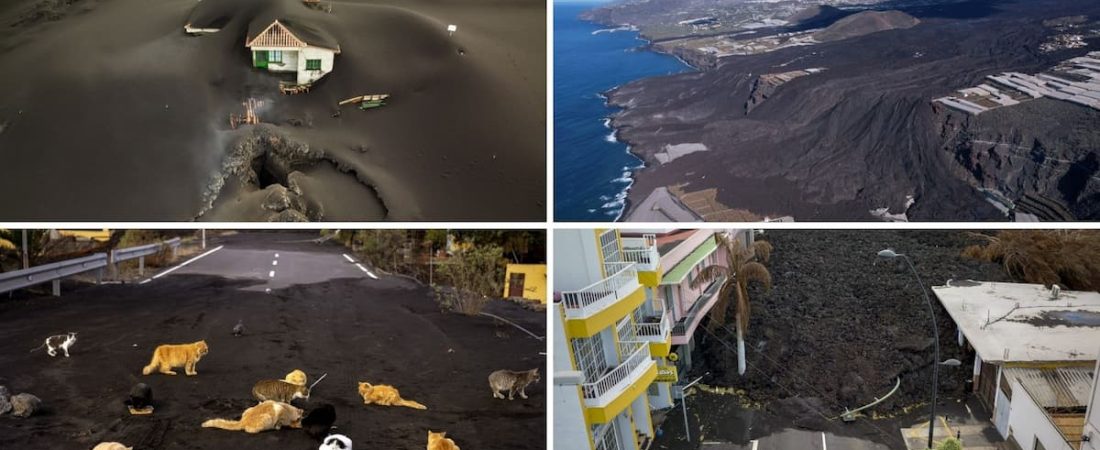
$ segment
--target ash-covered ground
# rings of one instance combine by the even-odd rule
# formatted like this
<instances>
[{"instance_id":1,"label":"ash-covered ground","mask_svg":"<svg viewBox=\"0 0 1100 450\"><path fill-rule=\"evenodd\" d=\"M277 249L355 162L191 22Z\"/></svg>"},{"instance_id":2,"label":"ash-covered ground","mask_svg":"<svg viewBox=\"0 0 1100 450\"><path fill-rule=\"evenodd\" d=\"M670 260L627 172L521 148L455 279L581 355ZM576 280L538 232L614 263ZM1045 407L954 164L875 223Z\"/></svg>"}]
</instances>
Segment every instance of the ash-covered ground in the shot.
<instances>
[{"instance_id":1,"label":"ash-covered ground","mask_svg":"<svg viewBox=\"0 0 1100 450\"><path fill-rule=\"evenodd\" d=\"M310 382L327 373L308 398L294 403L307 409L326 402L335 406L337 431L350 437L356 448L419 450L425 447L427 430L446 431L463 449L545 449L546 417L546 379L526 389L530 399L509 401L492 398L487 374L499 369L525 370L545 366L545 343L501 321L441 311L430 290L399 277L382 274L375 280L344 258L342 246L314 244L312 234L247 234L211 239L211 248L225 247L174 272L144 284L64 286L62 297L4 296L0 304L0 383L14 393L28 392L42 398L44 410L26 419L0 415L0 449L87 449L102 441L118 441L139 450L199 449L224 450L317 449L318 443L301 430L289 429L252 434L199 427L204 420L216 417L234 419L245 409L256 404L250 389L260 379L279 379L295 368L307 372ZM193 342L205 338L211 352L199 361L196 376L141 375L157 344ZM357 391L357 381L395 385L404 397L427 404L428 410L364 405ZM545 312L528 310L512 302L494 301L485 310L544 336ZM122 402L138 381L152 386L156 409L150 416L130 416ZM44 350L28 352L48 336L71 331L79 333L70 358L48 356ZM231 335L238 320L246 327L241 337Z\"/></svg>"},{"instance_id":2,"label":"ash-covered ground","mask_svg":"<svg viewBox=\"0 0 1100 450\"><path fill-rule=\"evenodd\" d=\"M736 337L726 330L698 331L693 372L684 378L704 377L702 383L744 391L740 396L692 396L692 409L714 437L738 443L789 427L863 436L896 448L896 423L863 420L856 426L842 427L836 419L846 408L855 409L888 394L900 378L899 392L864 413L881 417L906 416L909 408L928 403L933 358L931 317L916 280L904 262L877 259L877 252L888 247L908 255L928 288L950 280L1011 281L999 265L962 258L959 253L968 245L984 242L965 231L870 230L769 230L762 238L775 245L768 267L775 283L769 293L754 284L750 289L751 318L746 340L748 369L744 377L737 374ZM963 356L956 340L956 331L944 309L932 298L938 320L942 359L959 358L963 365L940 369L940 401L949 405L966 398L974 356ZM671 411L669 426L680 430L678 411ZM912 410L918 417L926 408Z\"/></svg>"},{"instance_id":3,"label":"ash-covered ground","mask_svg":"<svg viewBox=\"0 0 1100 450\"><path fill-rule=\"evenodd\" d=\"M760 216L793 216L798 220L872 220L878 209L913 220L1007 220L985 191L1016 201L1030 195L1059 203L1078 219L1100 218L1100 170L1097 162L1097 111L1067 102L1042 99L972 117L933 103L933 99L979 83L985 76L1010 71L1033 74L1100 47L1100 39L1090 34L1100 18L1100 4L1067 0L1017 1L971 0L900 9L920 21L916 26L751 55L722 57L715 69L635 81L608 92L610 105L624 109L611 119L618 137L646 162L629 193L628 203L636 205L658 187L683 184L687 192L717 187L717 200L729 208L748 210ZM793 80L765 94L756 91L759 76L808 69L825 69ZM1065 33L1082 33L1086 47L1044 51L1042 45ZM662 164L655 155L684 143L707 148ZM1069 31L1052 23L1067 16L1085 16L1089 25ZM773 29L735 39L751 39Z\"/></svg>"},{"instance_id":4,"label":"ash-covered ground","mask_svg":"<svg viewBox=\"0 0 1100 450\"><path fill-rule=\"evenodd\" d=\"M0 216L12 220L541 220L545 214L545 135L546 7L541 1L325 0L332 12L310 9L297 0L219 0L223 25L219 33L189 37L183 27L199 3L192 0L9 0L0 8L0 191L12 192ZM332 36L341 46L333 70L304 94L283 97L276 87L283 76L252 68L244 37L250 20L279 10ZM337 102L356 95L390 93L386 107L365 112L346 105L336 118ZM243 102L251 98L264 101L258 112L262 125L230 129L229 114L244 114ZM449 37L447 25L456 24L459 31Z\"/></svg>"}]
</instances>

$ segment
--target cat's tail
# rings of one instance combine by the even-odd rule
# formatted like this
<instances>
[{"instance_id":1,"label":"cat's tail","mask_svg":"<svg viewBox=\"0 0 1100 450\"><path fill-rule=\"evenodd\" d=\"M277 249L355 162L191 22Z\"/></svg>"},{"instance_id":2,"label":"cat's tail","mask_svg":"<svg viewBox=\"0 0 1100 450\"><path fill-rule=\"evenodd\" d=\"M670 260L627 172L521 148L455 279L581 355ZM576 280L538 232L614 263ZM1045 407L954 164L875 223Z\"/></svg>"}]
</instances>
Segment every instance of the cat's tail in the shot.
<instances>
[{"instance_id":1,"label":"cat's tail","mask_svg":"<svg viewBox=\"0 0 1100 450\"><path fill-rule=\"evenodd\" d=\"M235 431L243 429L243 427L240 421L235 421L223 419L211 419L202 423L202 428L216 428Z\"/></svg>"},{"instance_id":2,"label":"cat's tail","mask_svg":"<svg viewBox=\"0 0 1100 450\"><path fill-rule=\"evenodd\" d=\"M153 373L157 369L159 365L158 360L155 353L149 365L145 366L142 371L143 375L149 375Z\"/></svg>"},{"instance_id":3,"label":"cat's tail","mask_svg":"<svg viewBox=\"0 0 1100 450\"><path fill-rule=\"evenodd\" d=\"M403 406L421 410L425 410L428 408L422 404L411 400L399 399L396 404L399 406Z\"/></svg>"},{"instance_id":4,"label":"cat's tail","mask_svg":"<svg viewBox=\"0 0 1100 450\"><path fill-rule=\"evenodd\" d=\"M41 349L47 345L45 342L44 343L37 347L29 351L32 353L36 351Z\"/></svg>"}]
</instances>

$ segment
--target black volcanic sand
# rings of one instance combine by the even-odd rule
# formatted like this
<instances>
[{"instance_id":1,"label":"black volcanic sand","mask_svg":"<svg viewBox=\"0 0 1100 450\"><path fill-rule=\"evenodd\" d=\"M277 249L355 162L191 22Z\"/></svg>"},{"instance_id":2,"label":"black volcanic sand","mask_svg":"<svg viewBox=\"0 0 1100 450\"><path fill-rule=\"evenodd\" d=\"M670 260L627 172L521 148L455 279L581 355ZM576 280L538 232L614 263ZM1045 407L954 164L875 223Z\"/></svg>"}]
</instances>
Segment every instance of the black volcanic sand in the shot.
<instances>
[{"instance_id":1,"label":"black volcanic sand","mask_svg":"<svg viewBox=\"0 0 1100 450\"><path fill-rule=\"evenodd\" d=\"M44 414L23 419L0 415L0 447L26 449L90 448L99 441L119 441L139 449L315 449L319 445L301 430L270 431L259 434L200 428L201 421L215 417L234 418L254 403L250 394L252 384L262 378L280 378L297 367L307 372L311 382L327 371L308 402L295 401L303 406L328 402L336 407L338 431L353 438L356 448L424 449L428 429L447 431L464 449L542 449L545 441L545 381L528 388L529 400L504 401L491 398L486 375L500 368L545 367L544 343L488 318L441 313L426 290L392 278L380 280L337 280L324 284L300 285L268 294L241 290L248 283L207 276L173 275L138 288L131 285L102 286L67 292L64 297L0 302L0 339L7 344L0 353L0 382L14 393L29 392L43 398ZM197 365L198 376L140 375L156 344L195 341L205 337L211 352ZM363 405L356 391L358 380L396 385L404 396L427 404L428 410ZM80 332L70 358L50 358L42 351L27 353L46 335L71 330ZM545 333L544 313L527 311L512 303L494 302L488 310L538 333ZM152 416L130 416L121 402L137 381L151 385L157 406ZM235 339L230 331L239 318L245 321L246 335Z\"/></svg>"},{"instance_id":2,"label":"black volcanic sand","mask_svg":"<svg viewBox=\"0 0 1100 450\"><path fill-rule=\"evenodd\" d=\"M888 207L893 214L904 212L908 196L916 201L908 211L909 220L1005 220L1005 216L986 200L977 187L998 189L1014 200L1030 192L1065 203L1078 218L1100 218L1100 188L1096 155L1095 111L1069 103L1042 100L970 118L933 104L931 100L980 83L986 75L1009 71L1035 73L1100 47L1100 39L1091 39L1089 47L1046 54L1037 51L1040 43L1058 31L1040 24L1045 19L1084 13L1100 21L1100 3L1062 0L1016 2L976 1L907 11L922 21L914 28L880 32L856 38L750 56L725 58L718 69L635 81L609 92L609 104L626 109L612 118L619 137L646 161L627 197L635 205L658 187L686 182L688 191L717 187L719 202L769 216L793 215L797 220L869 220L873 209ZM828 71L792 80L747 114L745 106L758 75L824 66ZM653 156L667 144L702 143L709 148L660 166Z\"/></svg>"},{"instance_id":3,"label":"black volcanic sand","mask_svg":"<svg viewBox=\"0 0 1100 450\"><path fill-rule=\"evenodd\" d=\"M1 218L24 220L79 219L148 220L541 220L545 214L545 3L537 0L440 2L432 0L335 1L332 14L309 9L296 0L219 0L228 20L220 33L194 37L182 31L197 3L192 0L8 0L0 8L0 148L0 192L22 192L6 202ZM342 47L333 70L305 95L281 96L277 81L291 77L252 69L244 40L249 20L276 10L333 36ZM372 92L392 94L388 107L365 112L347 105L333 118L339 100ZM265 100L258 113L265 125L229 129L228 114L244 112L241 103L250 97ZM456 23L459 32L449 38L446 25Z\"/></svg>"},{"instance_id":4,"label":"black volcanic sand","mask_svg":"<svg viewBox=\"0 0 1100 450\"><path fill-rule=\"evenodd\" d=\"M735 397L700 396L709 404L694 406L704 421L733 415L752 423L751 434L757 436L792 427L849 434L871 433L874 439L895 446L894 437L867 424L844 432L822 417L837 417L847 408L855 409L889 393L900 377L900 391L866 413L890 416L904 413L906 407L927 402L933 359L931 319L917 282L904 262L877 259L877 252L887 247L909 255L927 287L942 285L948 280L1010 281L999 265L960 258L963 247L981 241L963 231L857 230L769 230L763 238L776 247L767 265L773 277L773 289L766 294L756 284L750 288L751 318L746 341L748 369L743 377L737 374L736 353L706 331L699 330L692 377L705 374L704 383L743 389L748 403L763 405L762 411L737 412ZM962 366L940 370L940 392L943 397L964 397L974 356L963 356L956 340L956 330L945 310L933 298L939 325L942 359L960 358ZM708 422L707 427L733 442L745 442L750 429ZM736 340L733 334L720 329L714 333L735 349ZM708 414L705 408L709 405L717 409Z\"/></svg>"}]
</instances>

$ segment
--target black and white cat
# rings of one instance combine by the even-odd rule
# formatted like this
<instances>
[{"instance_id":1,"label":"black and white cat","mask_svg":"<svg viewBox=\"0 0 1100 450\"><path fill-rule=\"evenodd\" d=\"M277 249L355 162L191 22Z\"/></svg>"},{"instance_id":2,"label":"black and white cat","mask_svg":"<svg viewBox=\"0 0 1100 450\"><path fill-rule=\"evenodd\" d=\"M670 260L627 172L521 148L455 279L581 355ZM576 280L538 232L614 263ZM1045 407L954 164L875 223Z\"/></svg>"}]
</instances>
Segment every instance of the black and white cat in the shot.
<instances>
[{"instance_id":1,"label":"black and white cat","mask_svg":"<svg viewBox=\"0 0 1100 450\"><path fill-rule=\"evenodd\" d=\"M70 332L66 335L56 335L48 337L43 344L36 348L31 350L32 353L46 346L48 354L52 357L57 356L57 350L60 349L64 352L65 357L69 357L69 350L77 341L77 332Z\"/></svg>"},{"instance_id":2,"label":"black and white cat","mask_svg":"<svg viewBox=\"0 0 1100 450\"><path fill-rule=\"evenodd\" d=\"M346 436L339 434L333 434L325 438L322 444L319 448L319 450L353 450L351 439Z\"/></svg>"}]
</instances>

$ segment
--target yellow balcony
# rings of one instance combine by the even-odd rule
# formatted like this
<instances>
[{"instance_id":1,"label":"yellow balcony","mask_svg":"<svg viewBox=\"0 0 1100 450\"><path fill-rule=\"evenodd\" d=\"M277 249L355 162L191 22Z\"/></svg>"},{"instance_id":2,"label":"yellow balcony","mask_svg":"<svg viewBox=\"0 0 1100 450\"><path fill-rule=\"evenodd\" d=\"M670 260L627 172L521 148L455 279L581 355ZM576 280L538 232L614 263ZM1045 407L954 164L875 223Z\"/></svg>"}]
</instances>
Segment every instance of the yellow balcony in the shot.
<instances>
[{"instance_id":1,"label":"yellow balcony","mask_svg":"<svg viewBox=\"0 0 1100 450\"><path fill-rule=\"evenodd\" d=\"M565 317L565 324L567 335L573 338L591 336L612 325L639 307L645 300L645 294L638 280L635 263L606 263L605 267L610 276L580 290L562 292L562 301Z\"/></svg>"},{"instance_id":2,"label":"yellow balcony","mask_svg":"<svg viewBox=\"0 0 1100 450\"><path fill-rule=\"evenodd\" d=\"M668 356L671 350L672 342L672 331L673 325L669 316L666 312L660 311L660 318L646 318L647 322L635 324L635 334L637 338L648 343L652 355L656 357L664 357Z\"/></svg>"},{"instance_id":3,"label":"yellow balcony","mask_svg":"<svg viewBox=\"0 0 1100 450\"><path fill-rule=\"evenodd\" d=\"M597 380L582 384L581 388L586 414L590 423L607 423L627 408L638 397L646 394L648 387L657 378L657 365L650 355L648 346L641 343L633 343L620 346L625 357L620 364L608 371Z\"/></svg>"},{"instance_id":4,"label":"yellow balcony","mask_svg":"<svg viewBox=\"0 0 1100 450\"><path fill-rule=\"evenodd\" d=\"M658 287L663 276L663 271L660 265L660 256L657 249L653 235L647 235L641 239L632 240L628 243L636 245L624 249L622 253L623 261L632 262L636 264L639 281L642 285L652 288Z\"/></svg>"}]
</instances>

